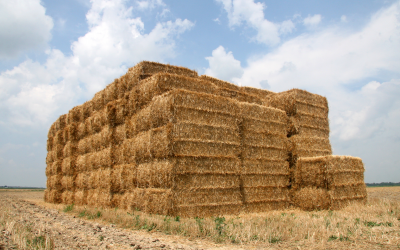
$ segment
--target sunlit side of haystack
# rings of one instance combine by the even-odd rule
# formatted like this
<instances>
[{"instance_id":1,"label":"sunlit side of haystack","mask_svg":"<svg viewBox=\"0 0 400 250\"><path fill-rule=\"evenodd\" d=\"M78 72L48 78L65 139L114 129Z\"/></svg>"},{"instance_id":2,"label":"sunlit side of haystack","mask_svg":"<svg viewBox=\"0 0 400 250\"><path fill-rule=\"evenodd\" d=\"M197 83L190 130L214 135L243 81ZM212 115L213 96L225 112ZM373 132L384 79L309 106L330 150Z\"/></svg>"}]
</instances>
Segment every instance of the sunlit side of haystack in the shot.
<instances>
[{"instance_id":1,"label":"sunlit side of haystack","mask_svg":"<svg viewBox=\"0 0 400 250\"><path fill-rule=\"evenodd\" d=\"M47 202L138 209L146 212L194 217L253 212L287 208L291 204L304 209L336 209L344 206L350 201L365 201L366 195L363 173L364 169L361 159L352 157L332 156L329 138L328 106L326 98L301 90L295 89L279 93L247 87L241 87L207 76L198 76L196 72L185 68L149 62L141 62L94 96L92 100L74 108L57 120L51 127L48 134L46 167L47 183L45 198Z\"/></svg>"}]
</instances>

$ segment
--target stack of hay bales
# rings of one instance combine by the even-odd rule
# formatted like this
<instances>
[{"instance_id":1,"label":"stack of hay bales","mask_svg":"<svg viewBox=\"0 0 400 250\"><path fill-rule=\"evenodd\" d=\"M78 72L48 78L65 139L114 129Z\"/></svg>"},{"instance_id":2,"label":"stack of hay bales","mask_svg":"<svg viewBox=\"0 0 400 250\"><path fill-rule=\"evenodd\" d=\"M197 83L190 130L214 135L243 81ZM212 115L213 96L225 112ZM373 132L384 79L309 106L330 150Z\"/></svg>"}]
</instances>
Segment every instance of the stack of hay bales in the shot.
<instances>
[{"instance_id":1,"label":"stack of hay bales","mask_svg":"<svg viewBox=\"0 0 400 250\"><path fill-rule=\"evenodd\" d=\"M185 68L148 62L141 62L94 96L92 100L74 108L67 114L60 117L51 127L48 134L48 150L46 174L48 178L45 200L54 203L77 204L130 209L137 208L148 213L190 216L209 216L287 208L291 200L301 197L305 173L300 165L308 157L331 155L329 140L328 108L325 98L299 90L278 93L246 87L241 87L207 76L198 77L197 73ZM329 204L334 206L351 196L342 194L351 190L361 193L361 168L356 163L341 172L337 170L338 160L325 159L333 164L330 169L320 170L321 174L331 176L330 186L325 184L331 198ZM344 173L354 171L354 165L359 167L351 188L343 188ZM323 168L312 160L317 169Z\"/></svg>"},{"instance_id":2,"label":"stack of hay bales","mask_svg":"<svg viewBox=\"0 0 400 250\"><path fill-rule=\"evenodd\" d=\"M332 152L329 137L328 104L326 98L303 90L295 89L283 92L269 95L267 99L267 104L285 111L289 118L288 129L288 137L291 143L291 148L289 152L290 180L290 194L292 203L296 206L306 210L319 209L337 209L342 207L351 201L355 200L364 202L366 199L366 190L364 182L364 169L363 164L360 158L345 156L332 156Z\"/></svg>"}]
</instances>

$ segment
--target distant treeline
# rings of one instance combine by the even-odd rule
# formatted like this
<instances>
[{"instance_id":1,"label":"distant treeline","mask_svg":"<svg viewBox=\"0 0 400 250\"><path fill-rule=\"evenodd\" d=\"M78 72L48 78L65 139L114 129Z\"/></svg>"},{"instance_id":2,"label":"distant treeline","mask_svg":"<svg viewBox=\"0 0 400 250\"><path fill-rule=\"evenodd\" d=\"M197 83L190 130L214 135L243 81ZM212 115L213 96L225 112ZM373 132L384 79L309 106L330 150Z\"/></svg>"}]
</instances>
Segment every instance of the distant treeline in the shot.
<instances>
[{"instance_id":1,"label":"distant treeline","mask_svg":"<svg viewBox=\"0 0 400 250\"><path fill-rule=\"evenodd\" d=\"M366 183L367 187L383 187L396 186L400 186L400 182L396 183L390 182L383 182L381 183Z\"/></svg>"}]
</instances>

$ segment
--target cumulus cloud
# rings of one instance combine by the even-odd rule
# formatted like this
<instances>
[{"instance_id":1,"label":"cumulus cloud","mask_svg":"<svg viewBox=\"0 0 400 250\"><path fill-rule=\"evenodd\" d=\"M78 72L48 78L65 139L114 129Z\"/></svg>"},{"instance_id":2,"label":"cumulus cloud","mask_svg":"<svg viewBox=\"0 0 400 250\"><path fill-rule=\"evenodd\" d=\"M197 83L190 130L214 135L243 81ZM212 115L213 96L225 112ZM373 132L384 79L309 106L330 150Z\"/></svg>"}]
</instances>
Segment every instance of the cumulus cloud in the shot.
<instances>
[{"instance_id":1,"label":"cumulus cloud","mask_svg":"<svg viewBox=\"0 0 400 250\"><path fill-rule=\"evenodd\" d=\"M312 27L317 25L321 22L322 16L319 14L317 14L312 16L308 15L309 16L303 19L303 23L305 26Z\"/></svg>"},{"instance_id":2,"label":"cumulus cloud","mask_svg":"<svg viewBox=\"0 0 400 250\"><path fill-rule=\"evenodd\" d=\"M155 8L159 6L163 6L162 7L166 6L164 2L161 0L145 0L141 1L137 1L137 5L139 10L150 10Z\"/></svg>"},{"instance_id":3,"label":"cumulus cloud","mask_svg":"<svg viewBox=\"0 0 400 250\"><path fill-rule=\"evenodd\" d=\"M224 8L227 13L229 22L229 26L233 28L233 27L241 25L244 22L250 27L257 31L257 35L253 38L256 42L263 43L269 45L277 45L280 41L280 35L292 32L294 28L294 24L291 20L287 20L281 23L274 23L266 19L265 19L263 10L267 7L262 3L258 2L254 2L254 0L215 0L222 4Z\"/></svg>"},{"instance_id":4,"label":"cumulus cloud","mask_svg":"<svg viewBox=\"0 0 400 250\"><path fill-rule=\"evenodd\" d=\"M240 78L243 73L243 69L241 68L240 61L236 60L233 56L232 52L230 50L227 54L223 46L219 46L219 47L212 51L212 57L205 57L209 62L209 68L206 69L205 74L211 76L224 80L232 82L236 78Z\"/></svg>"},{"instance_id":5,"label":"cumulus cloud","mask_svg":"<svg viewBox=\"0 0 400 250\"><path fill-rule=\"evenodd\" d=\"M51 38L51 30L53 27L53 19L45 14L45 8L41 5L40 0L16 0L14 1L0 1L0 58L12 58L18 56L20 53L35 49L45 48L48 42Z\"/></svg>"},{"instance_id":6,"label":"cumulus cloud","mask_svg":"<svg viewBox=\"0 0 400 250\"><path fill-rule=\"evenodd\" d=\"M144 33L144 24L140 18L132 16L132 8L127 8L124 1L97 0L92 2L91 7L86 16L89 27L89 32L71 44L72 56L65 56L61 51L54 49L47 51L47 60L42 64L29 59L12 69L0 74L0 111L3 115L3 121L7 121L11 124L40 126L46 124L55 119L55 115L66 112L72 107L92 97L94 93L102 89L115 78L125 73L129 67L142 60L164 61L175 56L175 38L192 27L193 23L188 20L178 19L157 24L149 33Z\"/></svg>"}]
</instances>

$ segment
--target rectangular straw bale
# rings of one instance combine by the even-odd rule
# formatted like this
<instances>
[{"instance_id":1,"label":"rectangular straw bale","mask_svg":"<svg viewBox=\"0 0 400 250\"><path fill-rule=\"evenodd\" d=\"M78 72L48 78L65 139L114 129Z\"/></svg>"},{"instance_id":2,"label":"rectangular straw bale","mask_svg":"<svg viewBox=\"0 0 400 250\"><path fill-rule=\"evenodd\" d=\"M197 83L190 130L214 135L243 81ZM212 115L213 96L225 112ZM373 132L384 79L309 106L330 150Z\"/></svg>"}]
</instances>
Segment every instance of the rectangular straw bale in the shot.
<instances>
[{"instance_id":1,"label":"rectangular straw bale","mask_svg":"<svg viewBox=\"0 0 400 250\"><path fill-rule=\"evenodd\" d=\"M62 173L65 175L74 175L76 172L76 158L74 157L67 157L62 160Z\"/></svg>"},{"instance_id":2,"label":"rectangular straw bale","mask_svg":"<svg viewBox=\"0 0 400 250\"><path fill-rule=\"evenodd\" d=\"M112 178L111 183L112 181L112 192L117 193L121 193L126 192L132 189L137 186L137 166L134 164L125 164L121 165L114 165L113 167Z\"/></svg>"},{"instance_id":3,"label":"rectangular straw bale","mask_svg":"<svg viewBox=\"0 0 400 250\"><path fill-rule=\"evenodd\" d=\"M231 89L232 90L240 91L240 87L234 84L209 76L205 75L202 75L198 78L200 78L213 83L214 84L219 88Z\"/></svg>"},{"instance_id":4,"label":"rectangular straw bale","mask_svg":"<svg viewBox=\"0 0 400 250\"><path fill-rule=\"evenodd\" d=\"M105 90L103 89L95 94L93 98L92 97L93 109L94 111L98 111L102 110L105 106L106 105L105 100Z\"/></svg>"},{"instance_id":5,"label":"rectangular straw bale","mask_svg":"<svg viewBox=\"0 0 400 250\"><path fill-rule=\"evenodd\" d=\"M78 123L77 128L77 139L80 140L84 138L89 135L89 133L88 129L87 124L83 123Z\"/></svg>"},{"instance_id":6,"label":"rectangular straw bale","mask_svg":"<svg viewBox=\"0 0 400 250\"><path fill-rule=\"evenodd\" d=\"M228 98L241 102L256 104L263 105L263 100L257 96L243 92L235 90L224 88L218 88L215 92L216 95Z\"/></svg>"},{"instance_id":7,"label":"rectangular straw bale","mask_svg":"<svg viewBox=\"0 0 400 250\"><path fill-rule=\"evenodd\" d=\"M81 116L80 120L84 121L92 115L93 111L93 103L90 99L89 101L87 101L81 105Z\"/></svg>"},{"instance_id":8,"label":"rectangular straw bale","mask_svg":"<svg viewBox=\"0 0 400 250\"><path fill-rule=\"evenodd\" d=\"M72 191L64 191L62 194L61 199L63 204L74 204L74 192Z\"/></svg>"},{"instance_id":9,"label":"rectangular straw bale","mask_svg":"<svg viewBox=\"0 0 400 250\"><path fill-rule=\"evenodd\" d=\"M64 147L63 150L63 158L65 158L73 156L77 153L77 143L75 142L68 141Z\"/></svg>"},{"instance_id":10,"label":"rectangular straw bale","mask_svg":"<svg viewBox=\"0 0 400 250\"><path fill-rule=\"evenodd\" d=\"M197 72L190 70L186 68L152 62L143 61L133 67L129 69L125 77L126 79L127 89L130 90L140 82L140 81L160 72L173 74L196 78L194 77L198 77Z\"/></svg>"},{"instance_id":11,"label":"rectangular straw bale","mask_svg":"<svg viewBox=\"0 0 400 250\"><path fill-rule=\"evenodd\" d=\"M242 201L242 194L239 187L233 188L209 188L195 189L190 191L192 192L187 192L187 190L177 190L174 194L174 200L177 205L186 205L215 204L234 203L238 203Z\"/></svg>"},{"instance_id":12,"label":"rectangular straw bale","mask_svg":"<svg viewBox=\"0 0 400 250\"><path fill-rule=\"evenodd\" d=\"M126 132L126 128L125 124L123 124L116 127L115 128L114 133L113 135L114 139L113 143L118 144L116 145L122 144L125 139L127 139Z\"/></svg>"},{"instance_id":13,"label":"rectangular straw bale","mask_svg":"<svg viewBox=\"0 0 400 250\"><path fill-rule=\"evenodd\" d=\"M53 137L54 137L56 132L57 132L56 127L56 122L52 123L48 131L48 138Z\"/></svg>"},{"instance_id":14,"label":"rectangular straw bale","mask_svg":"<svg viewBox=\"0 0 400 250\"><path fill-rule=\"evenodd\" d=\"M240 91L245 93L253 95L258 97L263 101L263 105L265 101L269 96L276 94L277 93L268 90L255 88L246 86L242 86L244 87L240 87Z\"/></svg>"},{"instance_id":15,"label":"rectangular straw bale","mask_svg":"<svg viewBox=\"0 0 400 250\"><path fill-rule=\"evenodd\" d=\"M99 179L99 183L98 187L99 187L104 190L110 190L112 185L112 178L113 174L112 172L112 168L107 168L103 169L103 168L98 170L100 176Z\"/></svg>"},{"instance_id":16,"label":"rectangular straw bale","mask_svg":"<svg viewBox=\"0 0 400 250\"><path fill-rule=\"evenodd\" d=\"M47 140L47 144L46 147L47 151L51 151L53 149L54 143L54 137L50 136L49 136Z\"/></svg>"},{"instance_id":17,"label":"rectangular straw bale","mask_svg":"<svg viewBox=\"0 0 400 250\"><path fill-rule=\"evenodd\" d=\"M117 87L115 83L115 79L113 83L108 84L104 90L104 99L105 105L106 105L111 102L117 99L118 98Z\"/></svg>"},{"instance_id":18,"label":"rectangular straw bale","mask_svg":"<svg viewBox=\"0 0 400 250\"><path fill-rule=\"evenodd\" d=\"M128 90L127 88L127 84L125 78L126 75L123 76L114 80L114 84L116 85L117 99L119 99L123 98L125 94Z\"/></svg>"},{"instance_id":19,"label":"rectangular straw bale","mask_svg":"<svg viewBox=\"0 0 400 250\"><path fill-rule=\"evenodd\" d=\"M247 174L241 176L243 187L287 187L289 184L289 175L287 174L278 175L276 174L272 175L264 174L263 175L259 174Z\"/></svg>"},{"instance_id":20,"label":"rectangular straw bale","mask_svg":"<svg viewBox=\"0 0 400 250\"><path fill-rule=\"evenodd\" d=\"M57 160L55 156L55 150L51 150L53 151L48 151L46 157L46 163L47 165L52 163Z\"/></svg>"},{"instance_id":21,"label":"rectangular straw bale","mask_svg":"<svg viewBox=\"0 0 400 250\"><path fill-rule=\"evenodd\" d=\"M137 86L138 99L138 103L140 107L147 105L154 97L170 91L176 89L183 89L198 92L212 94L216 93L216 89L215 85L210 82L201 80L201 79L163 73L159 73L152 76L141 82L141 84Z\"/></svg>"},{"instance_id":22,"label":"rectangular straw bale","mask_svg":"<svg viewBox=\"0 0 400 250\"><path fill-rule=\"evenodd\" d=\"M110 146L112 141L113 129L108 126L104 126L102 130L100 132L93 135L87 140L91 140L91 145L90 152L94 152L102 150Z\"/></svg>"},{"instance_id":23,"label":"rectangular straw bale","mask_svg":"<svg viewBox=\"0 0 400 250\"><path fill-rule=\"evenodd\" d=\"M288 154L287 147L265 146L247 145L243 145L242 150L242 155L244 159L270 159L287 160L288 158Z\"/></svg>"},{"instance_id":24,"label":"rectangular straw bale","mask_svg":"<svg viewBox=\"0 0 400 250\"><path fill-rule=\"evenodd\" d=\"M110 147L103 150L96 152L88 154L86 160L87 169L94 169L111 167L112 166L112 162L111 147Z\"/></svg>"},{"instance_id":25,"label":"rectangular straw bale","mask_svg":"<svg viewBox=\"0 0 400 250\"><path fill-rule=\"evenodd\" d=\"M285 135L279 134L266 133L262 133L244 130L242 134L242 138L244 146L245 145L267 147L272 147L286 149L289 147L289 143L288 139Z\"/></svg>"},{"instance_id":26,"label":"rectangular straw bale","mask_svg":"<svg viewBox=\"0 0 400 250\"><path fill-rule=\"evenodd\" d=\"M72 123L67 126L66 127L64 131L65 131L65 137L69 139L67 140L64 139L64 141L69 141L75 142L79 139L78 136L78 124L76 123Z\"/></svg>"},{"instance_id":27,"label":"rectangular straw bale","mask_svg":"<svg viewBox=\"0 0 400 250\"><path fill-rule=\"evenodd\" d=\"M277 200L254 202L249 202L244 204L242 211L242 212L247 213L262 213L267 211L276 210L280 210L287 209L289 206L289 201L285 199L277 199Z\"/></svg>"},{"instance_id":28,"label":"rectangular straw bale","mask_svg":"<svg viewBox=\"0 0 400 250\"><path fill-rule=\"evenodd\" d=\"M138 209L142 211L145 209L145 189L141 188L135 188L127 192L123 195L122 202L122 207L125 209L130 210L134 210Z\"/></svg>"},{"instance_id":29,"label":"rectangular straw bale","mask_svg":"<svg viewBox=\"0 0 400 250\"><path fill-rule=\"evenodd\" d=\"M230 202L232 203L218 204L211 204L189 205L179 205L174 208L174 215L178 215L184 217L189 217L193 218L197 217L199 218L215 216L236 215L242 212L242 206L243 206L241 202Z\"/></svg>"},{"instance_id":30,"label":"rectangular straw bale","mask_svg":"<svg viewBox=\"0 0 400 250\"><path fill-rule=\"evenodd\" d=\"M137 137L134 138L125 140L122 145L123 150L124 160L125 164L136 164L136 152L138 151L137 148L139 141Z\"/></svg>"},{"instance_id":31,"label":"rectangular straw bale","mask_svg":"<svg viewBox=\"0 0 400 250\"><path fill-rule=\"evenodd\" d=\"M79 141L77 147L77 152L82 155L82 154L86 154L92 152L92 145L93 145L92 141L93 137L91 136L89 136L84 138L80 140Z\"/></svg>"},{"instance_id":32,"label":"rectangular straw bale","mask_svg":"<svg viewBox=\"0 0 400 250\"><path fill-rule=\"evenodd\" d=\"M45 197L47 197L45 201L50 203L54 203L57 204L62 202L61 196L62 194L63 193L57 190L47 189L49 188L47 188L45 191Z\"/></svg>"},{"instance_id":33,"label":"rectangular straw bale","mask_svg":"<svg viewBox=\"0 0 400 250\"><path fill-rule=\"evenodd\" d=\"M88 205L98 207L110 207L112 203L112 193L109 192L109 190L99 189L90 189L92 190L88 190L88 192L87 201Z\"/></svg>"},{"instance_id":34,"label":"rectangular straw bale","mask_svg":"<svg viewBox=\"0 0 400 250\"><path fill-rule=\"evenodd\" d=\"M58 118L54 124L55 124L55 131L53 132L56 132L64 129L66 125L66 121L67 115L65 114L63 115L62 115Z\"/></svg>"},{"instance_id":35,"label":"rectangular straw bale","mask_svg":"<svg viewBox=\"0 0 400 250\"><path fill-rule=\"evenodd\" d=\"M327 189L310 186L306 187L303 187L294 192L294 194L292 198L292 201L295 206L307 211L317 210L324 209L329 209L331 205L331 201Z\"/></svg>"},{"instance_id":36,"label":"rectangular straw bale","mask_svg":"<svg viewBox=\"0 0 400 250\"><path fill-rule=\"evenodd\" d=\"M121 145L117 145L113 144L111 148L112 154L112 164L114 165L118 165L125 164L124 148L122 144Z\"/></svg>"},{"instance_id":37,"label":"rectangular straw bale","mask_svg":"<svg viewBox=\"0 0 400 250\"><path fill-rule=\"evenodd\" d=\"M125 209L127 208L123 208L123 193L113 193L112 197L111 206L112 207Z\"/></svg>"},{"instance_id":38,"label":"rectangular straw bale","mask_svg":"<svg viewBox=\"0 0 400 250\"><path fill-rule=\"evenodd\" d=\"M74 197L75 199L75 205L86 205L87 203L88 190L77 190L75 193Z\"/></svg>"},{"instance_id":39,"label":"rectangular straw bale","mask_svg":"<svg viewBox=\"0 0 400 250\"><path fill-rule=\"evenodd\" d=\"M89 133L91 134L95 134L99 132L107 125L108 125L107 116L107 112L106 114L105 109L104 109L94 112L92 116L88 118L90 123L89 129Z\"/></svg>"},{"instance_id":40,"label":"rectangular straw bale","mask_svg":"<svg viewBox=\"0 0 400 250\"><path fill-rule=\"evenodd\" d=\"M61 180L63 176L60 174L56 174L58 175L53 175L47 178L46 187L53 190L59 190L59 191L63 189L62 185Z\"/></svg>"},{"instance_id":41,"label":"rectangular straw bale","mask_svg":"<svg viewBox=\"0 0 400 250\"><path fill-rule=\"evenodd\" d=\"M285 112L279 109L278 109L271 107L267 107L260 105L248 103L243 103L243 102L239 104L240 106L241 116L244 118L254 119L258 119L263 120L267 122L268 121L283 123L287 123L288 118Z\"/></svg>"},{"instance_id":42,"label":"rectangular straw bale","mask_svg":"<svg viewBox=\"0 0 400 250\"><path fill-rule=\"evenodd\" d=\"M289 173L289 162L285 160L270 158L266 159L243 159L243 165L241 173L244 174L258 174L262 175L264 174L281 176L279 175L288 175Z\"/></svg>"},{"instance_id":43,"label":"rectangular straw bale","mask_svg":"<svg viewBox=\"0 0 400 250\"><path fill-rule=\"evenodd\" d=\"M142 163L137 166L137 186L141 188L165 188L163 189L171 188L173 184L173 165L166 163L168 162L155 160L147 163Z\"/></svg>"},{"instance_id":44,"label":"rectangular straw bale","mask_svg":"<svg viewBox=\"0 0 400 250\"><path fill-rule=\"evenodd\" d=\"M256 202L269 201L273 201L288 200L289 194L289 189L286 187L243 187L243 192L244 198L246 202Z\"/></svg>"},{"instance_id":45,"label":"rectangular straw bale","mask_svg":"<svg viewBox=\"0 0 400 250\"><path fill-rule=\"evenodd\" d=\"M233 174L180 174L175 176L173 185L174 189L186 190L191 193L191 190L207 188L238 188L240 185L240 179L239 175Z\"/></svg>"},{"instance_id":46,"label":"rectangular straw bale","mask_svg":"<svg viewBox=\"0 0 400 250\"><path fill-rule=\"evenodd\" d=\"M365 183L364 182L361 182L357 183L352 183L341 185L337 185L333 187L329 190L331 195L333 199L343 199L362 198L366 198L367 195Z\"/></svg>"},{"instance_id":47,"label":"rectangular straw bale","mask_svg":"<svg viewBox=\"0 0 400 250\"><path fill-rule=\"evenodd\" d=\"M68 114L68 123L82 123L84 122L82 112L83 114L82 105L78 105L80 106L76 106L71 109Z\"/></svg>"},{"instance_id":48,"label":"rectangular straw bale","mask_svg":"<svg viewBox=\"0 0 400 250\"><path fill-rule=\"evenodd\" d=\"M65 190L73 191L75 187L75 176L66 176L64 175L61 180L62 189Z\"/></svg>"},{"instance_id":49,"label":"rectangular straw bale","mask_svg":"<svg viewBox=\"0 0 400 250\"><path fill-rule=\"evenodd\" d=\"M173 197L171 189L151 188L146 188L145 190L145 194L144 198L145 202L144 207L144 212L150 214L171 214L172 212L172 197Z\"/></svg>"},{"instance_id":50,"label":"rectangular straw bale","mask_svg":"<svg viewBox=\"0 0 400 250\"><path fill-rule=\"evenodd\" d=\"M91 171L90 170L88 177L88 188L91 189L95 189L100 188L100 186L101 170L99 169Z\"/></svg>"},{"instance_id":51,"label":"rectangular straw bale","mask_svg":"<svg viewBox=\"0 0 400 250\"><path fill-rule=\"evenodd\" d=\"M207 157L183 156L181 157L173 157L175 158L165 160L166 164L170 164L174 165L175 173L184 175L185 174L238 174L241 170L241 160L237 157Z\"/></svg>"},{"instance_id":52,"label":"rectangular straw bale","mask_svg":"<svg viewBox=\"0 0 400 250\"><path fill-rule=\"evenodd\" d=\"M58 130L60 131L57 131L53 139L53 143L56 145L64 145L64 131L62 130Z\"/></svg>"},{"instance_id":53,"label":"rectangular straw bale","mask_svg":"<svg viewBox=\"0 0 400 250\"><path fill-rule=\"evenodd\" d=\"M78 173L75 180L76 188L80 190L88 190L90 188L89 183L89 177L91 173L92 172L80 172L82 173Z\"/></svg>"},{"instance_id":54,"label":"rectangular straw bale","mask_svg":"<svg viewBox=\"0 0 400 250\"><path fill-rule=\"evenodd\" d=\"M299 189L309 187L321 188L326 189L328 188L327 173L327 157L301 157L297 159L296 164L294 170L294 181L292 185L293 189ZM304 192L310 193L315 191L307 189Z\"/></svg>"},{"instance_id":55,"label":"rectangular straw bale","mask_svg":"<svg viewBox=\"0 0 400 250\"><path fill-rule=\"evenodd\" d=\"M49 164L47 164L46 171L46 176L48 173L48 176L60 174L62 173L62 161L60 160L58 161L56 161Z\"/></svg>"},{"instance_id":56,"label":"rectangular straw bale","mask_svg":"<svg viewBox=\"0 0 400 250\"><path fill-rule=\"evenodd\" d=\"M86 154L82 155L78 155L77 157L76 164L77 173L78 172L90 171L91 170L90 161L89 163L90 158L90 154Z\"/></svg>"},{"instance_id":57,"label":"rectangular straw bale","mask_svg":"<svg viewBox=\"0 0 400 250\"><path fill-rule=\"evenodd\" d=\"M319 95L310 93L304 90L296 89L291 90L275 94L270 96L268 102L270 106L280 109L285 110L288 115L294 115L298 113L315 115L326 118L328 117L328 106L326 98Z\"/></svg>"},{"instance_id":58,"label":"rectangular straw bale","mask_svg":"<svg viewBox=\"0 0 400 250\"><path fill-rule=\"evenodd\" d=\"M63 152L64 146L59 144L56 144L54 147L53 151L52 149L53 154L52 159L53 157L53 161L58 160L62 160L63 156Z\"/></svg>"},{"instance_id":59,"label":"rectangular straw bale","mask_svg":"<svg viewBox=\"0 0 400 250\"><path fill-rule=\"evenodd\" d=\"M295 136L290 137L289 140L292 144L292 152L293 156L298 157L307 157L322 156L331 155L332 153L331 146L329 140L330 139L318 137L308 137L297 135L293 135Z\"/></svg>"},{"instance_id":60,"label":"rectangular straw bale","mask_svg":"<svg viewBox=\"0 0 400 250\"><path fill-rule=\"evenodd\" d=\"M127 118L128 115L127 104L125 99L119 99L115 101L116 112L115 115L115 124L116 126L124 123Z\"/></svg>"}]
</instances>

